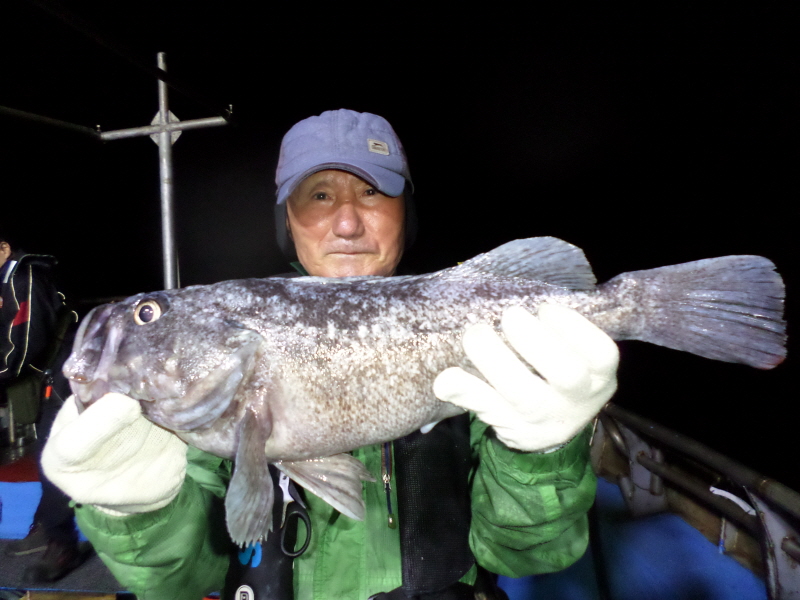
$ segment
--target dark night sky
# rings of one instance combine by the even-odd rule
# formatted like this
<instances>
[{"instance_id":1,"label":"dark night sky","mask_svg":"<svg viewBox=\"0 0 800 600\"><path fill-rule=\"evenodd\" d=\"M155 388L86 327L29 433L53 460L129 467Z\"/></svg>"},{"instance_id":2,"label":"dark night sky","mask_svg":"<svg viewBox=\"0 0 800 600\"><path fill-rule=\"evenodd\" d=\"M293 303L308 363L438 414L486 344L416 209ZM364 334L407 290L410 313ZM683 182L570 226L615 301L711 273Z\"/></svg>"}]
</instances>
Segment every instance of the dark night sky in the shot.
<instances>
[{"instance_id":1,"label":"dark night sky","mask_svg":"<svg viewBox=\"0 0 800 600\"><path fill-rule=\"evenodd\" d=\"M145 1L128 4L74 0L68 10L151 66L158 51L166 51L169 72L199 93L205 104L172 91L171 109L182 120L212 116L232 103L236 126L186 132L174 147L176 209L182 285L272 274L287 270L275 244L272 220L273 176L281 136L295 121L324 110L343 107L383 114L393 124L409 153L421 223L419 242L407 255L408 267L420 272L442 268L516 238L551 234L583 247L601 282L621 272L728 254L761 254L774 260L788 285L787 317L791 323L799 273L796 258L800 109L800 57L797 46L797 12L787 3L716 12L687 3L673 3L659 11L612 7L544 13L455 12L444 20L397 6L400 15L314 10L306 4L267 13L252 3L213 4ZM74 134L1 117L2 227L16 230L28 251L51 253L59 257L61 286L73 300L126 295L161 287L157 148L147 137L100 144ZM739 460L800 489L788 457L795 457L793 411L797 396L794 356L772 373L718 363L634 342L624 342L618 402L734 455ZM147 125L157 110L156 81L31 2L12 0L0 20L1 105L106 130Z\"/></svg>"}]
</instances>

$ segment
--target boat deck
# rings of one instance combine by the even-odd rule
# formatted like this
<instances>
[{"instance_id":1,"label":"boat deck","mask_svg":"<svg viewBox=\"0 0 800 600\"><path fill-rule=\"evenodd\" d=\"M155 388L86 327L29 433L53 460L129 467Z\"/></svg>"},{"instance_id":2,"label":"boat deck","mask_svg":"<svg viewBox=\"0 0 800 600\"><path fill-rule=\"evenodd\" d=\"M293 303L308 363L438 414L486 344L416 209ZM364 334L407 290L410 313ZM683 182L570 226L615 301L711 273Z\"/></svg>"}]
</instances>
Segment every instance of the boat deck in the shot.
<instances>
[{"instance_id":1,"label":"boat deck","mask_svg":"<svg viewBox=\"0 0 800 600\"><path fill-rule=\"evenodd\" d=\"M501 578L501 584L508 592L511 600L604 600L610 598L619 600L767 600L767 591L763 581L732 558L720 552L719 548L677 515L661 514L635 519L630 518L618 486L600 478L595 509L600 540L600 559L589 550L579 562L562 572L519 579ZM0 555L2 559L0 570L0 600L23 597L28 590L31 598L133 598L123 590L97 556L93 555L81 566L58 582L46 585L27 586L22 583L22 572L36 560L37 555L18 557L2 556L7 543L27 535L41 493L32 456L23 452L11 457L5 452L6 465L0 466ZM595 564L603 564L600 580L608 583L605 597L596 577ZM70 594L61 596L41 596L54 591Z\"/></svg>"}]
</instances>

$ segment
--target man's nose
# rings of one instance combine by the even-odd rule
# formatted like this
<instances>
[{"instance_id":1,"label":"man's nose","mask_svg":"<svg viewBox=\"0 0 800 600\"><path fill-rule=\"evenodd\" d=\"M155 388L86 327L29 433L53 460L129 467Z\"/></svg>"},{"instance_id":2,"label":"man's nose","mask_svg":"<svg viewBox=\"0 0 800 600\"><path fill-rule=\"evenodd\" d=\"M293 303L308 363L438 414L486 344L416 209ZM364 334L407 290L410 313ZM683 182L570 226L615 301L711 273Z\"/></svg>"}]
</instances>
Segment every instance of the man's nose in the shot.
<instances>
[{"instance_id":1,"label":"man's nose","mask_svg":"<svg viewBox=\"0 0 800 600\"><path fill-rule=\"evenodd\" d=\"M356 202L347 199L338 203L339 204L334 215L332 226L332 231L337 237L348 238L357 238L364 234L365 228Z\"/></svg>"}]
</instances>

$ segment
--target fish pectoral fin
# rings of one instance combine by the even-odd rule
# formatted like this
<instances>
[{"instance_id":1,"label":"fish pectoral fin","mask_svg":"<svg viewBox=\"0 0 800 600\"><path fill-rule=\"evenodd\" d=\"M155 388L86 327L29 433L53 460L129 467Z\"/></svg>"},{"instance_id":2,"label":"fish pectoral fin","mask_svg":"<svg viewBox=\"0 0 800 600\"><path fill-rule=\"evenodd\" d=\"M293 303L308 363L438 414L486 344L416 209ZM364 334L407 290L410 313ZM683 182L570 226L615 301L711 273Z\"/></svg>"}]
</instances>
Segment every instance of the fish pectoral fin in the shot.
<instances>
[{"instance_id":1,"label":"fish pectoral fin","mask_svg":"<svg viewBox=\"0 0 800 600\"><path fill-rule=\"evenodd\" d=\"M216 368L192 383L187 389L185 394L177 398L161 401L160 411L170 415L169 420L170 426L181 431L191 431L208 427L228 409L242 386L248 382L252 375L263 339L258 333L248 330L235 330L227 340L232 349Z\"/></svg>"},{"instance_id":2,"label":"fish pectoral fin","mask_svg":"<svg viewBox=\"0 0 800 600\"><path fill-rule=\"evenodd\" d=\"M318 496L343 514L357 520L363 520L365 515L365 505L362 495L362 481L376 481L361 462L348 454L339 454L332 456L302 461L282 461L275 466L310 492Z\"/></svg>"},{"instance_id":3,"label":"fish pectoral fin","mask_svg":"<svg viewBox=\"0 0 800 600\"><path fill-rule=\"evenodd\" d=\"M272 527L272 512L274 497L273 483L269 471L269 463L264 452L265 442L271 432L269 416L247 411L240 427L234 472L225 499L227 527L232 540L241 547L265 538Z\"/></svg>"},{"instance_id":4,"label":"fish pectoral fin","mask_svg":"<svg viewBox=\"0 0 800 600\"><path fill-rule=\"evenodd\" d=\"M596 279L582 250L562 240L551 237L538 237L512 241L464 262L460 266L447 270L455 276L462 276L458 273L473 271L508 277L518 277L534 280L575 290L591 290L595 288Z\"/></svg>"}]
</instances>

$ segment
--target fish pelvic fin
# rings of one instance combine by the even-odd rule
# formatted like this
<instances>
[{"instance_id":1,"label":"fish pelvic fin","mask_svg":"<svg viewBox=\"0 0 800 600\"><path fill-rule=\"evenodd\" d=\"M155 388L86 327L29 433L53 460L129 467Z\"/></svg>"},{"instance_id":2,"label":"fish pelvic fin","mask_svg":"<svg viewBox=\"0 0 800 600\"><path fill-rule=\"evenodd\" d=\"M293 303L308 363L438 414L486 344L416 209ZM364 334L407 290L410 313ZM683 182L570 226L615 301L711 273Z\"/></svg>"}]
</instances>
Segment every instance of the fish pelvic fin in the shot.
<instances>
[{"instance_id":1,"label":"fish pelvic fin","mask_svg":"<svg viewBox=\"0 0 800 600\"><path fill-rule=\"evenodd\" d=\"M786 355L786 325L783 319L785 287L773 263L764 257L740 255L722 257L621 274L599 287L602 292L616 295L631 312L624 331L617 332L614 339L637 339L721 361L747 364L756 368L769 369L781 363Z\"/></svg>"},{"instance_id":2,"label":"fish pelvic fin","mask_svg":"<svg viewBox=\"0 0 800 600\"><path fill-rule=\"evenodd\" d=\"M365 505L362 493L362 481L376 481L360 461L348 454L339 454L327 457L300 461L282 461L274 465L306 489L319 497L343 514L357 520L363 520L365 516Z\"/></svg>"},{"instance_id":3,"label":"fish pelvic fin","mask_svg":"<svg viewBox=\"0 0 800 600\"><path fill-rule=\"evenodd\" d=\"M504 244L493 250L477 256L452 269L454 275L463 276L466 272L473 271L506 277L518 277L542 282L574 290L593 290L597 282L590 265L581 249L562 240L552 237L538 237L517 240Z\"/></svg>"},{"instance_id":4,"label":"fish pelvic fin","mask_svg":"<svg viewBox=\"0 0 800 600\"><path fill-rule=\"evenodd\" d=\"M269 463L264 451L265 443L271 432L271 424L267 413L248 410L240 426L239 438L235 460L234 472L225 497L226 519L227 528L232 540L239 546L245 546L260 540L265 539L272 527L272 511L274 499L274 487L269 471Z\"/></svg>"}]
</instances>

